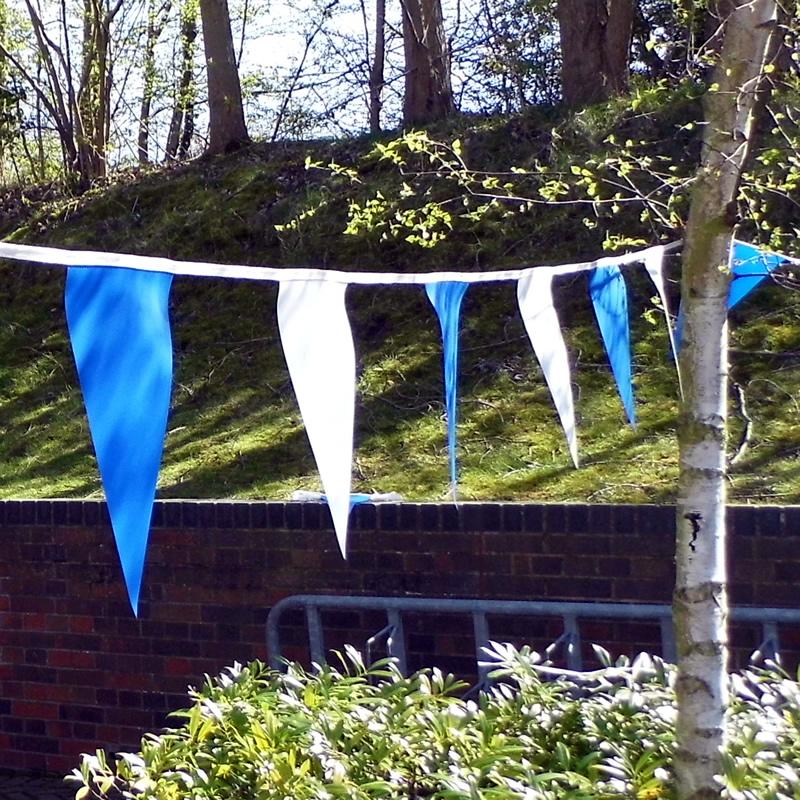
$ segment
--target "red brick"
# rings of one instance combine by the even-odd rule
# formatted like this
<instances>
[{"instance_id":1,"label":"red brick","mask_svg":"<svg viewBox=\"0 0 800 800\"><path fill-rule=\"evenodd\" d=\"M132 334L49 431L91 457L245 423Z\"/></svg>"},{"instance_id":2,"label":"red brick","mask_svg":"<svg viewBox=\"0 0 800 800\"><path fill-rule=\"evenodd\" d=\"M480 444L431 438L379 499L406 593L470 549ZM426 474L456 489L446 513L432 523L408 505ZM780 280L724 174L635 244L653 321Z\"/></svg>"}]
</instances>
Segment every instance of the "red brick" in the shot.
<instances>
[{"instance_id":1,"label":"red brick","mask_svg":"<svg viewBox=\"0 0 800 800\"><path fill-rule=\"evenodd\" d=\"M95 656L93 653L67 650L53 650L48 653L48 663L52 666L79 669L90 669L95 667Z\"/></svg>"},{"instance_id":2,"label":"red brick","mask_svg":"<svg viewBox=\"0 0 800 800\"><path fill-rule=\"evenodd\" d=\"M564 567L564 559L557 556L533 556L531 559L531 567L533 575L561 575Z\"/></svg>"},{"instance_id":3,"label":"red brick","mask_svg":"<svg viewBox=\"0 0 800 800\"><path fill-rule=\"evenodd\" d=\"M95 620L92 616L78 615L68 617L69 630L73 632L82 633L93 633L95 629Z\"/></svg>"},{"instance_id":4,"label":"red brick","mask_svg":"<svg viewBox=\"0 0 800 800\"><path fill-rule=\"evenodd\" d=\"M44 762L44 767L31 767L39 771L43 771L54 774L67 774L79 766L79 760L71 756L63 755L47 755ZM77 789L77 784L72 784L73 789Z\"/></svg>"},{"instance_id":5,"label":"red brick","mask_svg":"<svg viewBox=\"0 0 800 800\"><path fill-rule=\"evenodd\" d=\"M55 703L32 702L20 700L16 700L12 702L12 714L19 717L33 718L45 720L52 719L57 719L59 716L59 706Z\"/></svg>"},{"instance_id":6,"label":"red brick","mask_svg":"<svg viewBox=\"0 0 800 800\"><path fill-rule=\"evenodd\" d=\"M631 570L630 575L636 578L661 580L670 583L674 581L674 567L673 562L669 559L660 558L632 557L630 561Z\"/></svg>"},{"instance_id":7,"label":"red brick","mask_svg":"<svg viewBox=\"0 0 800 800\"><path fill-rule=\"evenodd\" d=\"M167 658L165 661L165 672L169 675L175 675L186 676L198 673L192 667L192 661L188 659L175 657L176 658Z\"/></svg>"}]
</instances>

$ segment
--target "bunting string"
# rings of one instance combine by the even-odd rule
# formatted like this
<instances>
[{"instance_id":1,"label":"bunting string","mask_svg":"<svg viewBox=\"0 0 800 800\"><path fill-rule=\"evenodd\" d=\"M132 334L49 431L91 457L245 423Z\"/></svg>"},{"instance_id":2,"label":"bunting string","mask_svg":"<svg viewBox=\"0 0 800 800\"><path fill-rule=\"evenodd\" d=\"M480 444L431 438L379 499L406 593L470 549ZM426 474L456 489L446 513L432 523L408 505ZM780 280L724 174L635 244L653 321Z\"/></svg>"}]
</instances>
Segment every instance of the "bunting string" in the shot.
<instances>
[{"instance_id":1,"label":"bunting string","mask_svg":"<svg viewBox=\"0 0 800 800\"><path fill-rule=\"evenodd\" d=\"M56 266L125 268L151 272L161 272L179 276L238 279L262 281L316 281L362 285L419 285L432 283L457 281L469 284L518 280L530 270L538 267L532 266L503 270L468 272L447 271L422 273L349 272L325 269L288 267L284 268L188 261L165 258L97 251L75 250L0 242L0 257ZM650 251L673 248L681 244L677 242L670 245L653 247L592 261L549 266L557 276L592 270L600 263L612 263L623 266L642 262Z\"/></svg>"}]
</instances>

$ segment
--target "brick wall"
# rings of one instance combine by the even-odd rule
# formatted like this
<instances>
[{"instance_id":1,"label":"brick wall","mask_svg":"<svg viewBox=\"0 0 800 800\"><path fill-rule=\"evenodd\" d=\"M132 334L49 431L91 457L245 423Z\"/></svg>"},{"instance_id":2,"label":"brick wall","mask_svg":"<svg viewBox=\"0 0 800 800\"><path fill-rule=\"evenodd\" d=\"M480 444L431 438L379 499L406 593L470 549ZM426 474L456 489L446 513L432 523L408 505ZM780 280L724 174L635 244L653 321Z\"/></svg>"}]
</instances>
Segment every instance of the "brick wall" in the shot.
<instances>
[{"instance_id":1,"label":"brick wall","mask_svg":"<svg viewBox=\"0 0 800 800\"><path fill-rule=\"evenodd\" d=\"M141 732L162 726L167 710L183 705L186 686L234 661L265 657L264 624L268 610L279 598L298 593L324 593L670 602L673 574L674 511L669 507L499 504L359 506L354 510L348 562L339 558L326 507L315 504L165 501L157 504L139 620L129 611L104 504L91 501L0 501L0 767L64 772L77 765L79 753L101 746L115 749L136 747ZM800 507L731 508L731 599L742 605L798 606L800 575ZM406 624L412 667L435 661L450 669L468 673L473 646L469 619L411 619ZM659 634L653 624L587 623L582 634L620 651L649 646ZM381 622L365 615L334 612L326 617L329 645L362 641ZM554 631L545 621L509 621L494 635L546 645ZM284 636L289 657L304 657L304 636L290 617ZM739 656L758 645L758 631L741 628L732 636ZM790 657L800 650L800 634L789 630L781 636Z\"/></svg>"}]
</instances>

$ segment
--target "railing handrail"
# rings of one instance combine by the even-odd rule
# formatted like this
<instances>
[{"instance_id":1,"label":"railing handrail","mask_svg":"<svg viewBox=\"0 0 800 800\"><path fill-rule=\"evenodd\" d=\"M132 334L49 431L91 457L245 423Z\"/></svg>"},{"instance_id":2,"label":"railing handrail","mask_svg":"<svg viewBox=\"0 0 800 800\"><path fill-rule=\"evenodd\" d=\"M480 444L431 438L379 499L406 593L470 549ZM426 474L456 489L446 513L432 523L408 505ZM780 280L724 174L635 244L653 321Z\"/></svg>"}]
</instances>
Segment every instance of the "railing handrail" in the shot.
<instances>
[{"instance_id":1,"label":"railing handrail","mask_svg":"<svg viewBox=\"0 0 800 800\"><path fill-rule=\"evenodd\" d=\"M270 664L277 669L281 663L279 621L283 613L292 609L305 609L309 632L309 644L313 661L321 663L324 659L323 631L319 611L325 609L371 611L386 611L393 629L394 655L399 658L401 669L405 671L405 650L402 633L401 612L422 612L468 614L472 616L476 641L476 659L480 667L480 649L489 642L487 615L560 617L564 624L563 637L568 648L567 657L570 668L581 669L577 620L592 619L635 620L650 619L661 623L662 647L666 660L675 660L675 646L672 628L672 607L667 604L576 601L528 600L494 600L474 598L437 598L302 594L286 597L276 603L269 612L266 625L266 636ZM777 625L783 623L800 624L800 609L769 607L735 606L728 610L733 621L756 622L762 626L764 642L772 652L778 650Z\"/></svg>"}]
</instances>

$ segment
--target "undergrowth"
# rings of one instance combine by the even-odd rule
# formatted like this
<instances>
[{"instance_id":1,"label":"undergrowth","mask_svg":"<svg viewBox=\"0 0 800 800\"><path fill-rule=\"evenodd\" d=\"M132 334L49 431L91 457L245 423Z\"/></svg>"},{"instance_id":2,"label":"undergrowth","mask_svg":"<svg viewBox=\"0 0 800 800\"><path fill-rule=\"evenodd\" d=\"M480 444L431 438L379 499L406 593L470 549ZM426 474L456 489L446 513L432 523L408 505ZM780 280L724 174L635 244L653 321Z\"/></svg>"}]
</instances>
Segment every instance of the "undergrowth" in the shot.
<instances>
[{"instance_id":1,"label":"undergrowth","mask_svg":"<svg viewBox=\"0 0 800 800\"><path fill-rule=\"evenodd\" d=\"M386 798L390 800L651 800L676 798L671 761L675 750L675 667L645 654L612 666L606 652L597 649L608 665L592 673L562 673L544 664L534 651L495 643L488 656L495 664L495 686L470 701L459 697L465 686L436 670L423 670L405 679L389 661L366 667L356 650L346 649L340 669L324 666L312 674L291 663L283 674L268 670L260 663L236 664L190 693L191 707L175 714L179 726L143 737L139 753L122 753L112 762L102 750L85 756L70 778L78 785L76 799L121 797L145 800L221 800L245 798L314 800ZM732 800L789 800L800 796L800 686L777 668L732 674L722 797Z\"/></svg>"}]
</instances>

